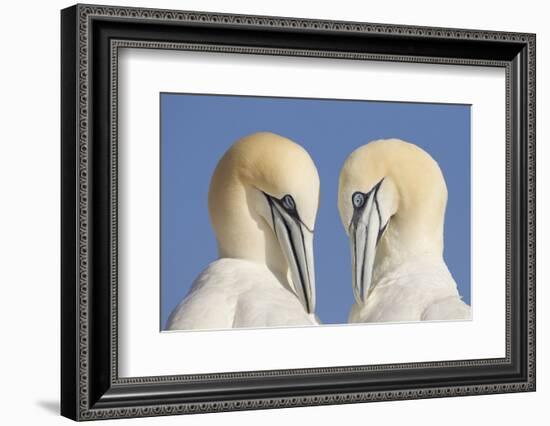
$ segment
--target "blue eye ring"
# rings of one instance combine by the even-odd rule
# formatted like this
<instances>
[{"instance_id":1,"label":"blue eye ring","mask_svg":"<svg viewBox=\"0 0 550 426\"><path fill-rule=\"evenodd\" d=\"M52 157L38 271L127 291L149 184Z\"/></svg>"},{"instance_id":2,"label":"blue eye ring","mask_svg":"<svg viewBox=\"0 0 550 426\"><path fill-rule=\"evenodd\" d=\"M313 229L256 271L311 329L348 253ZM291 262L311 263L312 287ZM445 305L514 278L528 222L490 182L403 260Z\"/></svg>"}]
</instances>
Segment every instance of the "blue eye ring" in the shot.
<instances>
[{"instance_id":1,"label":"blue eye ring","mask_svg":"<svg viewBox=\"0 0 550 426\"><path fill-rule=\"evenodd\" d=\"M352 196L352 205L357 209L363 207L364 204L366 199L365 194L364 194L361 192L355 192Z\"/></svg>"},{"instance_id":2,"label":"blue eye ring","mask_svg":"<svg viewBox=\"0 0 550 426\"><path fill-rule=\"evenodd\" d=\"M287 194L287 195L284 196L281 201L284 208L288 210L294 210L296 206L295 202L292 196Z\"/></svg>"}]
</instances>

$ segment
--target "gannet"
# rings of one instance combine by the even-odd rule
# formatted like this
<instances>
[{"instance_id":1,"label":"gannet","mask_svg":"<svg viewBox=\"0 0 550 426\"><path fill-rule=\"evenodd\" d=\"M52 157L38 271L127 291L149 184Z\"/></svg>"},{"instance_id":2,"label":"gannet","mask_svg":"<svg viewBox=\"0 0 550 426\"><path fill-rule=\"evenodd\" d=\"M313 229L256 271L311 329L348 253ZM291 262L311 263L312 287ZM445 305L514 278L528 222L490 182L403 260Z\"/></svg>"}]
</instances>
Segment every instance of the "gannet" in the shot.
<instances>
[{"instance_id":1,"label":"gannet","mask_svg":"<svg viewBox=\"0 0 550 426\"><path fill-rule=\"evenodd\" d=\"M313 161L304 148L288 139L272 133L262 132L244 137L233 144L220 160L211 179L208 198L210 220L217 239L219 259L207 266L194 282L188 294L172 312L167 323L167 330L305 325L318 324L315 314L315 286L313 244L314 225L319 201L319 176Z\"/></svg>"},{"instance_id":2,"label":"gannet","mask_svg":"<svg viewBox=\"0 0 550 426\"><path fill-rule=\"evenodd\" d=\"M462 301L455 282L443 258L443 246L444 218L447 199L447 188L442 172L437 163L430 155L415 145L398 139L388 139L371 142L355 150L346 160L340 173L338 201L340 216L350 242L352 262L352 284L355 301L350 311L348 322L373 322L470 319L470 307Z\"/></svg>"}]
</instances>

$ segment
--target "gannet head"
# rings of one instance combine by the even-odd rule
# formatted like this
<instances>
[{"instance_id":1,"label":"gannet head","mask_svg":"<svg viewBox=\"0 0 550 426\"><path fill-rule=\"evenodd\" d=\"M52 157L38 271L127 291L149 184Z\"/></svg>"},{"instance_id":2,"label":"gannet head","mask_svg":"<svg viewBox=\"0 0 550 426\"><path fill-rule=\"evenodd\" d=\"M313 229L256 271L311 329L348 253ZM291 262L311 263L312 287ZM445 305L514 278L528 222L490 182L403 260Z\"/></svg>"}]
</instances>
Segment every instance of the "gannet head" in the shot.
<instances>
[{"instance_id":1,"label":"gannet head","mask_svg":"<svg viewBox=\"0 0 550 426\"><path fill-rule=\"evenodd\" d=\"M436 161L428 154L416 145L396 139L372 141L357 149L347 158L340 173L338 203L341 220L350 239L354 296L358 304L365 304L372 283L375 255L379 253L375 263L386 261L388 256L395 256L398 263L410 257L437 254L441 255L443 248L443 229L445 209L447 200L447 190L443 175Z\"/></svg>"},{"instance_id":2,"label":"gannet head","mask_svg":"<svg viewBox=\"0 0 550 426\"><path fill-rule=\"evenodd\" d=\"M309 314L313 313L315 305L315 283L313 253L313 232L319 200L319 178L316 167L306 150L289 139L272 133L262 132L247 136L237 141L224 155L218 164L211 181L209 193L209 211L212 224L217 237L221 257L239 257L265 261L272 269L281 271L285 276L289 269L293 289Z\"/></svg>"}]
</instances>

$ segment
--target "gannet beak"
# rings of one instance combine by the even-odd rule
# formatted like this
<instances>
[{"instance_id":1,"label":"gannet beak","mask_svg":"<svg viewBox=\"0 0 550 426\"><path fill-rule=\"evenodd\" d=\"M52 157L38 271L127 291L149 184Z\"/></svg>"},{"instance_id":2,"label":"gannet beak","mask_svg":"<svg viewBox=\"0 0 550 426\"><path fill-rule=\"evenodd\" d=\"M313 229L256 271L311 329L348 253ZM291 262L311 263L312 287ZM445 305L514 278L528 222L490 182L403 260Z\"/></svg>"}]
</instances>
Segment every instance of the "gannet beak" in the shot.
<instances>
[{"instance_id":1,"label":"gannet beak","mask_svg":"<svg viewBox=\"0 0 550 426\"><path fill-rule=\"evenodd\" d=\"M266 194L271 210L273 224L273 228L288 264L289 265L294 286L294 291L308 313L310 314L314 313L315 307L315 281L313 251L313 230L309 229L301 220L298 214L292 199L292 203L285 203L285 200L279 200Z\"/></svg>"},{"instance_id":2,"label":"gannet beak","mask_svg":"<svg viewBox=\"0 0 550 426\"><path fill-rule=\"evenodd\" d=\"M355 299L358 304L365 304L372 281L372 276L377 244L385 229L387 224L382 224L382 220L378 203L377 194L382 181L380 181L370 192L365 194L355 192L353 202L355 208L353 217L349 227L349 234L352 260L353 290ZM361 202L357 202L357 197L360 197Z\"/></svg>"}]
</instances>

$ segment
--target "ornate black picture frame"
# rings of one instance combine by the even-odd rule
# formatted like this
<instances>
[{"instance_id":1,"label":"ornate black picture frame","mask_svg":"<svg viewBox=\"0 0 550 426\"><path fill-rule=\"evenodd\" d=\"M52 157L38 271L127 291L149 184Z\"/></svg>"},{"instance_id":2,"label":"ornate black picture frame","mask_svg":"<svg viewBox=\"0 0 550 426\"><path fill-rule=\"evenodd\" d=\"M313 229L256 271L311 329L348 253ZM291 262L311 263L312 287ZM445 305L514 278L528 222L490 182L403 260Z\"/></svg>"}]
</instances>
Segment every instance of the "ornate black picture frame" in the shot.
<instances>
[{"instance_id":1,"label":"ornate black picture frame","mask_svg":"<svg viewBox=\"0 0 550 426\"><path fill-rule=\"evenodd\" d=\"M62 184L62 268L61 301L62 338L61 414L75 420L83 420L240 410L529 391L535 391L535 34L343 22L85 5L76 5L61 12L62 86ZM506 73L506 206L506 338L505 358L402 364L373 365L178 376L119 378L117 363L117 124L117 52L120 47L190 50L366 60L502 67Z\"/></svg>"}]
</instances>

